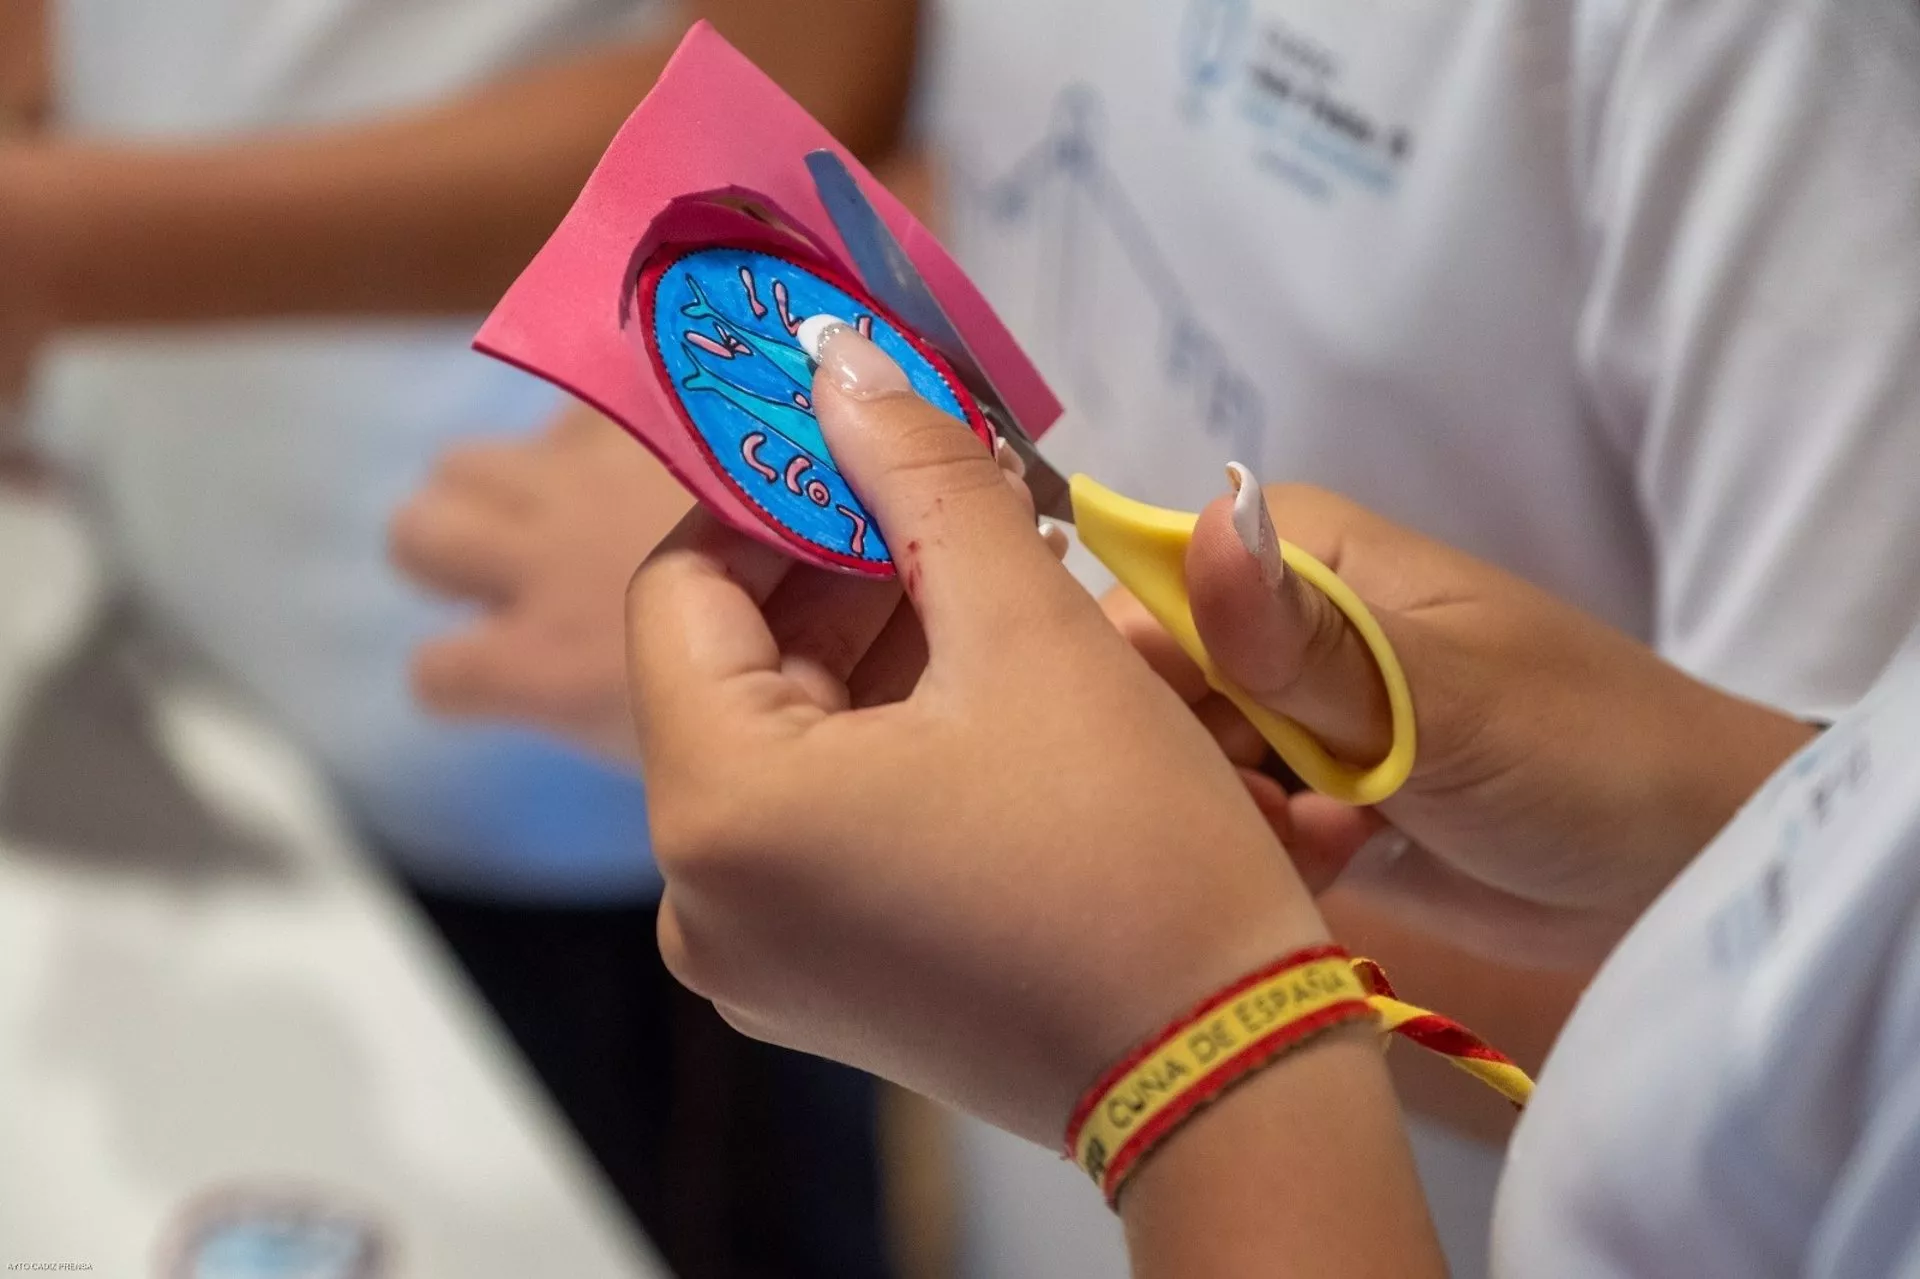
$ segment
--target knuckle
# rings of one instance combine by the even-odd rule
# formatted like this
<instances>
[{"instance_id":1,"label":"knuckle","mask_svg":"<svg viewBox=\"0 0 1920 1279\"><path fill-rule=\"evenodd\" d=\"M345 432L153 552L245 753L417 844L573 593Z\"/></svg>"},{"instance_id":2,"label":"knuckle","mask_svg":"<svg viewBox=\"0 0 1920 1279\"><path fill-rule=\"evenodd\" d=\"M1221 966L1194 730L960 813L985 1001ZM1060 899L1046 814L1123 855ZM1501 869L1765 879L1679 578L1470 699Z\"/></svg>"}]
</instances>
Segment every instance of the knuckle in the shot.
<instances>
[{"instance_id":1,"label":"knuckle","mask_svg":"<svg viewBox=\"0 0 1920 1279\"><path fill-rule=\"evenodd\" d=\"M764 1012L757 1011L746 1000L715 999L714 1010L731 1029L749 1039L796 1051L807 1051L815 1036L808 1034L804 1023L794 1021L773 1007Z\"/></svg>"},{"instance_id":2,"label":"knuckle","mask_svg":"<svg viewBox=\"0 0 1920 1279\"><path fill-rule=\"evenodd\" d=\"M441 493L461 490L468 486L471 470L470 445L454 445L441 452L431 466L423 491L430 493Z\"/></svg>"},{"instance_id":3,"label":"knuckle","mask_svg":"<svg viewBox=\"0 0 1920 1279\"><path fill-rule=\"evenodd\" d=\"M718 999L714 1004L715 1011L731 1030L746 1038L766 1043L777 1042L763 1022L740 1006Z\"/></svg>"},{"instance_id":4,"label":"knuckle","mask_svg":"<svg viewBox=\"0 0 1920 1279\"><path fill-rule=\"evenodd\" d=\"M454 647L438 643L428 643L416 650L410 661L408 670L410 689L415 699L428 709L445 712L463 709L469 703L471 690L470 665Z\"/></svg>"},{"instance_id":5,"label":"knuckle","mask_svg":"<svg viewBox=\"0 0 1920 1279\"><path fill-rule=\"evenodd\" d=\"M555 713L564 718L583 716L597 709L610 698L602 682L593 678L573 656L561 651L557 651L543 663L550 674L539 689L541 701Z\"/></svg>"},{"instance_id":6,"label":"knuckle","mask_svg":"<svg viewBox=\"0 0 1920 1279\"><path fill-rule=\"evenodd\" d=\"M714 999L720 991L723 975L716 960L717 950L701 936L697 925L681 908L674 892L670 887L662 900L656 923L656 940L664 965L671 976L685 988L704 998Z\"/></svg>"},{"instance_id":7,"label":"knuckle","mask_svg":"<svg viewBox=\"0 0 1920 1279\"><path fill-rule=\"evenodd\" d=\"M410 499L393 514L387 526L387 544L389 557L403 569L430 559L433 542L432 532L436 517L434 500L422 493Z\"/></svg>"},{"instance_id":8,"label":"knuckle","mask_svg":"<svg viewBox=\"0 0 1920 1279\"><path fill-rule=\"evenodd\" d=\"M432 484L463 488L492 474L499 468L504 450L502 445L489 443L464 443L450 446L441 453L432 471Z\"/></svg>"},{"instance_id":9,"label":"knuckle","mask_svg":"<svg viewBox=\"0 0 1920 1279\"><path fill-rule=\"evenodd\" d=\"M1137 647L1142 640L1155 636L1162 628L1131 593L1122 588L1115 588L1102 599L1102 608L1110 622L1122 636Z\"/></svg>"},{"instance_id":10,"label":"knuckle","mask_svg":"<svg viewBox=\"0 0 1920 1279\"><path fill-rule=\"evenodd\" d=\"M739 806L722 798L711 797L695 771L683 765L672 770L656 769L649 778L649 823L655 860L665 877L687 883L698 883L710 877L731 860L730 851L738 844Z\"/></svg>"},{"instance_id":11,"label":"knuckle","mask_svg":"<svg viewBox=\"0 0 1920 1279\"><path fill-rule=\"evenodd\" d=\"M655 561L649 560L638 566L630 576L626 584L624 594L626 621L630 631L637 626L646 614L645 600L651 589L652 572L650 567Z\"/></svg>"},{"instance_id":12,"label":"knuckle","mask_svg":"<svg viewBox=\"0 0 1920 1279\"><path fill-rule=\"evenodd\" d=\"M648 619L673 614L676 594L684 591L695 566L695 558L679 548L654 553L637 566L627 580L624 597L624 638L629 646L644 632Z\"/></svg>"},{"instance_id":13,"label":"knuckle","mask_svg":"<svg viewBox=\"0 0 1920 1279\"><path fill-rule=\"evenodd\" d=\"M575 669L558 679L545 693L540 705L531 712L543 721L576 731L604 724L620 724L629 720L624 676L614 675L600 676L582 667Z\"/></svg>"},{"instance_id":14,"label":"knuckle","mask_svg":"<svg viewBox=\"0 0 1920 1279\"><path fill-rule=\"evenodd\" d=\"M834 619L810 618L787 629L781 636L781 649L783 653L803 656L830 671L847 671L853 669L867 648L862 638L851 634Z\"/></svg>"},{"instance_id":15,"label":"knuckle","mask_svg":"<svg viewBox=\"0 0 1920 1279\"><path fill-rule=\"evenodd\" d=\"M1240 683L1255 699L1271 707L1284 702L1309 681L1339 670L1349 636L1347 619L1328 597L1296 576L1289 583L1298 624L1284 647L1269 652L1266 659L1252 664L1250 669L1236 673Z\"/></svg>"},{"instance_id":16,"label":"knuckle","mask_svg":"<svg viewBox=\"0 0 1920 1279\"><path fill-rule=\"evenodd\" d=\"M896 434L886 470L892 475L938 483L943 488L1005 488L1004 472L980 440L951 417L930 405L915 403L912 425Z\"/></svg>"},{"instance_id":17,"label":"knuckle","mask_svg":"<svg viewBox=\"0 0 1920 1279\"><path fill-rule=\"evenodd\" d=\"M1314 669L1331 663L1341 655L1348 640L1349 625L1345 617L1329 598L1316 589L1305 587L1309 603L1308 607L1309 625L1304 647L1306 657L1301 669Z\"/></svg>"}]
</instances>

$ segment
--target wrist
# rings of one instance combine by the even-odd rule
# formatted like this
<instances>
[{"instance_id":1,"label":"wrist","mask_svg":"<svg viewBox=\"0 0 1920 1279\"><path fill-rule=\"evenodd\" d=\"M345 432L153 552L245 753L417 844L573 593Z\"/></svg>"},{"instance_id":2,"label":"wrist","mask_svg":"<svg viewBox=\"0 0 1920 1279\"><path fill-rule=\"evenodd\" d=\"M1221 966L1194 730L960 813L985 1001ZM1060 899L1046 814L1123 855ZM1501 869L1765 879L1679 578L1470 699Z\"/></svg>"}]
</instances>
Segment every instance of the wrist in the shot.
<instances>
[{"instance_id":1,"label":"wrist","mask_svg":"<svg viewBox=\"0 0 1920 1279\"><path fill-rule=\"evenodd\" d=\"M9 267L18 262L25 271L22 287L43 330L163 322L198 314L195 292L220 288L220 254L243 254L228 227L243 222L244 193L207 181L206 163L193 153L41 142L15 146L0 154L0 189L13 204Z\"/></svg>"},{"instance_id":2,"label":"wrist","mask_svg":"<svg viewBox=\"0 0 1920 1279\"><path fill-rule=\"evenodd\" d=\"M1271 1275L1285 1262L1302 1273L1406 1277L1444 1274L1375 1032L1364 1024L1331 1029L1238 1086L1172 1133L1130 1180L1119 1205L1137 1275Z\"/></svg>"},{"instance_id":3,"label":"wrist","mask_svg":"<svg viewBox=\"0 0 1920 1279\"><path fill-rule=\"evenodd\" d=\"M1655 739L1663 745L1656 756L1659 779L1647 814L1663 837L1644 846L1661 850L1648 863L1638 901L1628 903L1639 913L1698 856L1769 778L1820 731L1818 727L1765 706L1727 694L1674 671L1686 687L1659 701L1668 720Z\"/></svg>"},{"instance_id":4,"label":"wrist","mask_svg":"<svg viewBox=\"0 0 1920 1279\"><path fill-rule=\"evenodd\" d=\"M1582 686L1563 681L1567 696L1538 698L1536 704L1551 708L1544 719L1530 710L1513 716L1527 730L1508 736L1513 777L1524 779L1525 815L1503 857L1514 857L1515 879L1491 878L1493 886L1565 917L1549 926L1581 963L1598 963L1655 900L1693 861L1772 773L1817 732L1816 728L1703 683L1639 645L1621 638L1590 654L1590 670L1613 674Z\"/></svg>"},{"instance_id":5,"label":"wrist","mask_svg":"<svg viewBox=\"0 0 1920 1279\"><path fill-rule=\"evenodd\" d=\"M1320 1035L1353 1022L1377 1023L1366 988L1344 949L1320 943L1253 969L1187 1009L1136 1044L1087 1089L1068 1120L1065 1151L1094 1181L1112 1204L1132 1174L1172 1134L1220 1097Z\"/></svg>"}]
</instances>

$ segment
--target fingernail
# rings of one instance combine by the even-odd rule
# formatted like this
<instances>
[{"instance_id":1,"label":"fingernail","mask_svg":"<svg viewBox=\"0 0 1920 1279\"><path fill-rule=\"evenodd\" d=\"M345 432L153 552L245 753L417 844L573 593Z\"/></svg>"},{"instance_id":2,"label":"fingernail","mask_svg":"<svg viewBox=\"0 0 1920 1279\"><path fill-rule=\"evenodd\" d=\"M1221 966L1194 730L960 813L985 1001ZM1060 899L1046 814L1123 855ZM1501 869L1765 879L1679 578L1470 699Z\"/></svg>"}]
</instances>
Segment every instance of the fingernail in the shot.
<instances>
[{"instance_id":1,"label":"fingernail","mask_svg":"<svg viewBox=\"0 0 1920 1279\"><path fill-rule=\"evenodd\" d=\"M1363 864L1370 870L1387 870L1413 850L1413 844L1409 837L1394 827L1388 826L1376 832L1365 841L1357 851L1352 860L1355 864Z\"/></svg>"},{"instance_id":2,"label":"fingernail","mask_svg":"<svg viewBox=\"0 0 1920 1279\"><path fill-rule=\"evenodd\" d=\"M1271 590L1278 590L1284 581L1286 569L1281 555L1279 541L1261 485L1245 465L1234 461L1226 467L1229 482L1235 495L1232 517L1233 526L1244 547L1258 562L1263 583Z\"/></svg>"},{"instance_id":3,"label":"fingernail","mask_svg":"<svg viewBox=\"0 0 1920 1279\"><path fill-rule=\"evenodd\" d=\"M913 393L912 384L899 365L849 323L831 315L817 315L802 322L796 335L803 350L826 375L840 393L855 400L868 400L893 395Z\"/></svg>"},{"instance_id":4,"label":"fingernail","mask_svg":"<svg viewBox=\"0 0 1920 1279\"><path fill-rule=\"evenodd\" d=\"M1042 539L1057 558L1064 559L1070 546L1065 530L1055 521L1048 519L1041 519L1036 526Z\"/></svg>"},{"instance_id":5,"label":"fingernail","mask_svg":"<svg viewBox=\"0 0 1920 1279\"><path fill-rule=\"evenodd\" d=\"M1024 478L1026 474L1026 463L1021 455L1005 437L996 437L994 449L996 462L1004 469L1018 478Z\"/></svg>"}]
</instances>

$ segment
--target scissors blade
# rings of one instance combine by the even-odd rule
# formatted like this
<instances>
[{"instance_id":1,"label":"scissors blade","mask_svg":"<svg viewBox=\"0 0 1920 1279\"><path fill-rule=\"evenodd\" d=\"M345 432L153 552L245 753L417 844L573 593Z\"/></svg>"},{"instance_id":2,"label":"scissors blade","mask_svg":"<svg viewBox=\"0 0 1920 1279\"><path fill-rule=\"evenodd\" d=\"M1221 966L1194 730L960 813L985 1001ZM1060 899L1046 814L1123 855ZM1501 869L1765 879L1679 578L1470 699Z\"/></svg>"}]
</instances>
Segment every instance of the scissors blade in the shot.
<instances>
[{"instance_id":1,"label":"scissors blade","mask_svg":"<svg viewBox=\"0 0 1920 1279\"><path fill-rule=\"evenodd\" d=\"M1069 482L1045 459L1005 401L930 287L866 196L840 155L824 148L805 157L819 196L869 290L902 321L941 353L1025 466L1025 479L1040 515L1071 524L1073 516Z\"/></svg>"}]
</instances>

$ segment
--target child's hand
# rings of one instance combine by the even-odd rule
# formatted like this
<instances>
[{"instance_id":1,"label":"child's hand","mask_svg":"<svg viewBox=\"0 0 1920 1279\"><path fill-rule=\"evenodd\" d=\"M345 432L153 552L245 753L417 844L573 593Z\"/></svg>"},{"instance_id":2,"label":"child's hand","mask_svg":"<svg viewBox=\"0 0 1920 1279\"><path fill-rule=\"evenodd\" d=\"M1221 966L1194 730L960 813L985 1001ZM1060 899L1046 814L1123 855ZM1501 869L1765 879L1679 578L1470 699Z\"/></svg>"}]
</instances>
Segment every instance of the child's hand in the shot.
<instances>
[{"instance_id":1,"label":"child's hand","mask_svg":"<svg viewBox=\"0 0 1920 1279\"><path fill-rule=\"evenodd\" d=\"M1367 601L1397 650L1412 688L1419 731L1419 758L1407 787L1377 812L1353 810L1311 793L1287 800L1276 783L1256 771L1266 746L1134 600L1116 595L1107 606L1117 625L1210 727L1316 889L1342 874L1400 904L1414 921L1505 961L1582 963L1595 960L1811 730L1791 719L1696 683L1638 644L1510 575L1393 524L1333 495L1299 485L1266 490L1277 533L1327 562ZM1384 691L1366 649L1332 605L1291 574L1279 575L1236 534L1232 497L1222 497L1203 512L1187 561L1194 620L1220 668L1265 705L1306 725L1335 751L1360 765L1380 757L1390 740Z\"/></svg>"},{"instance_id":2,"label":"child's hand","mask_svg":"<svg viewBox=\"0 0 1920 1279\"><path fill-rule=\"evenodd\" d=\"M1036 1140L1056 1141L1075 1096L1134 1041L1192 1001L1260 963L1325 937L1310 900L1211 738L1111 627L1034 530L1030 506L965 428L906 392L865 341L845 330L830 340L814 396L833 451L885 530L912 607L880 584L807 570L697 514L639 572L630 597L633 683L658 861L668 880L660 938L671 968L747 1033L860 1065L985 1115ZM866 399L839 390L835 370L858 362Z\"/></svg>"},{"instance_id":3,"label":"child's hand","mask_svg":"<svg viewBox=\"0 0 1920 1279\"><path fill-rule=\"evenodd\" d=\"M446 716L514 720L541 727L618 758L632 759L634 748L627 690L622 598L633 571L691 506L691 500L658 462L620 429L589 410L576 407L538 436L518 441L467 445L448 450L431 479L395 517L390 535L395 563L426 588L479 606L479 616L465 630L423 644L414 656L413 685L421 704Z\"/></svg>"},{"instance_id":4,"label":"child's hand","mask_svg":"<svg viewBox=\"0 0 1920 1279\"><path fill-rule=\"evenodd\" d=\"M546 729L618 760L634 758L622 601L633 571L692 506L690 497L646 449L596 412L576 406L532 439L458 446L447 451L427 484L398 512L391 526L391 553L396 565L426 589L477 605L481 612L471 626L423 644L414 655L412 678L416 698L428 709L449 717L503 719ZM1002 464L1031 508L1014 453L1003 451ZM896 599L890 586L877 593Z\"/></svg>"}]
</instances>

